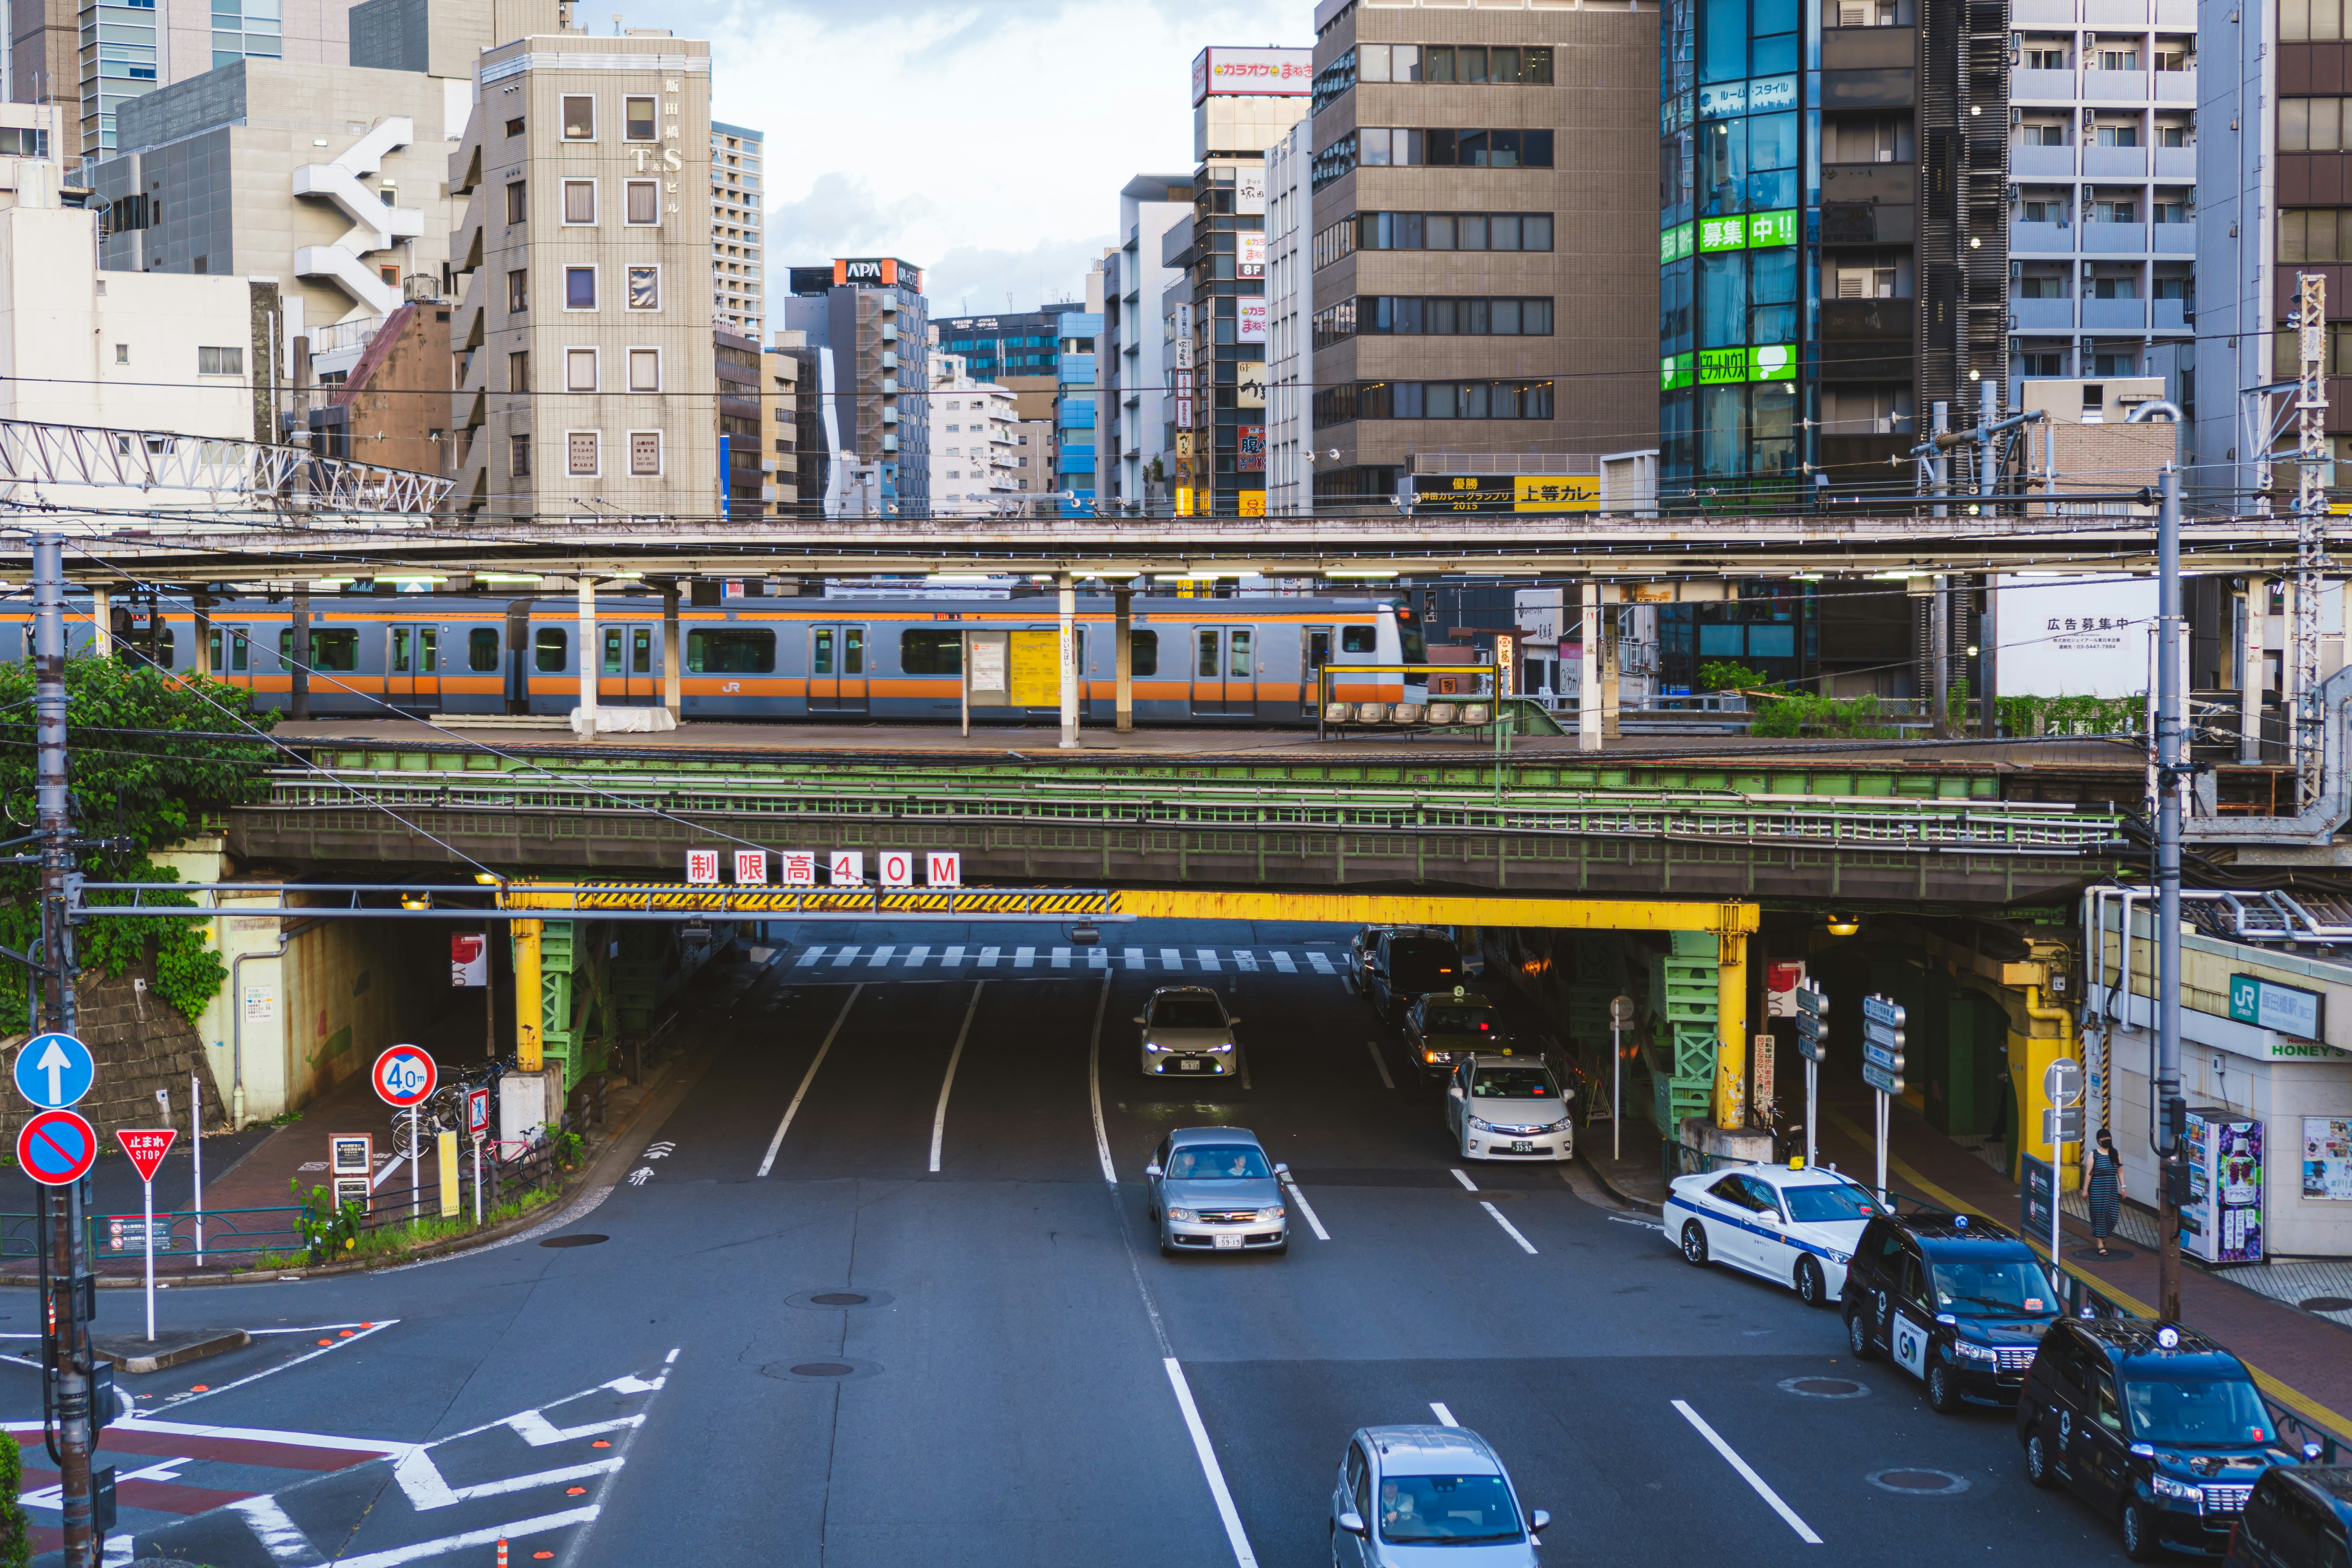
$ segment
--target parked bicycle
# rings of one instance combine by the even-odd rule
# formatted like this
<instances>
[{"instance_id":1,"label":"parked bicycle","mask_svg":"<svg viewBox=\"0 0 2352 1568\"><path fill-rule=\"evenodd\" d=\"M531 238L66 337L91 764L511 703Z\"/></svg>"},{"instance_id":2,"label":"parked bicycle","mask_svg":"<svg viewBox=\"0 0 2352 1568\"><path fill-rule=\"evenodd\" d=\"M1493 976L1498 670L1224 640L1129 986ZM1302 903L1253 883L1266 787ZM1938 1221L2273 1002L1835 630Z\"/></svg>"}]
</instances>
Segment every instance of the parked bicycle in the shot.
<instances>
[{"instance_id":1,"label":"parked bicycle","mask_svg":"<svg viewBox=\"0 0 2352 1568\"><path fill-rule=\"evenodd\" d=\"M406 1160L437 1145L438 1135L446 1131L463 1134L467 1129L467 1098L471 1091L484 1089L495 1093L499 1076L518 1067L512 1054L452 1069L434 1093L411 1112L404 1110L395 1111L392 1119L391 1146L395 1157Z\"/></svg>"}]
</instances>

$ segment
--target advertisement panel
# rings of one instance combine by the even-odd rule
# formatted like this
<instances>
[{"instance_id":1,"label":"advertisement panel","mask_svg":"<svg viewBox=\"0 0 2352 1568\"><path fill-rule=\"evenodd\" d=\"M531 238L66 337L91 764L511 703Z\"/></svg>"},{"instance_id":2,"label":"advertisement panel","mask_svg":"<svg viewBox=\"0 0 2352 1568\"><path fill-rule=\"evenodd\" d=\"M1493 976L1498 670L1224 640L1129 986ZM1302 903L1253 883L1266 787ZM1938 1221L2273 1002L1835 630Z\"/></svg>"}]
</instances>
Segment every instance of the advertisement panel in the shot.
<instances>
[{"instance_id":1,"label":"advertisement panel","mask_svg":"<svg viewBox=\"0 0 2352 1568\"><path fill-rule=\"evenodd\" d=\"M1256 47L1238 48L1214 47L1203 49L1192 64L1192 103L1197 106L1209 96L1254 95L1303 96L1310 92L1313 74L1312 49Z\"/></svg>"},{"instance_id":2,"label":"advertisement panel","mask_svg":"<svg viewBox=\"0 0 2352 1568\"><path fill-rule=\"evenodd\" d=\"M2098 578L2016 574L1997 578L1996 636L1999 689L2003 695L2044 697L2085 696L2111 699L2143 695L2149 683L2149 633L2154 625L2157 592L2154 578Z\"/></svg>"},{"instance_id":3,"label":"advertisement panel","mask_svg":"<svg viewBox=\"0 0 2352 1568\"><path fill-rule=\"evenodd\" d=\"M1268 302L1264 297L1242 299L1238 300L1238 322L1236 339L1237 342L1264 342L1267 340Z\"/></svg>"},{"instance_id":4,"label":"advertisement panel","mask_svg":"<svg viewBox=\"0 0 2352 1568\"><path fill-rule=\"evenodd\" d=\"M1512 510L1517 512L1598 511L1601 502L1601 481L1599 476L1538 476L1522 475L1512 478Z\"/></svg>"},{"instance_id":5,"label":"advertisement panel","mask_svg":"<svg viewBox=\"0 0 2352 1568\"><path fill-rule=\"evenodd\" d=\"M1263 216L1266 210L1266 192L1265 173L1263 165L1244 165L1238 170L1236 175L1235 213L1245 216Z\"/></svg>"},{"instance_id":6,"label":"advertisement panel","mask_svg":"<svg viewBox=\"0 0 2352 1568\"><path fill-rule=\"evenodd\" d=\"M1244 425L1237 426L1237 453L1236 470L1243 472L1263 472L1265 468L1265 433L1264 425Z\"/></svg>"},{"instance_id":7,"label":"advertisement panel","mask_svg":"<svg viewBox=\"0 0 2352 1568\"><path fill-rule=\"evenodd\" d=\"M2307 1199L2352 1202L2352 1119L2320 1117L2303 1118L2304 1142L2301 1195Z\"/></svg>"},{"instance_id":8,"label":"advertisement panel","mask_svg":"<svg viewBox=\"0 0 2352 1568\"><path fill-rule=\"evenodd\" d=\"M1265 275L1266 253L1266 236L1262 232L1244 232L1238 235L1237 277L1244 279L1263 279Z\"/></svg>"},{"instance_id":9,"label":"advertisement panel","mask_svg":"<svg viewBox=\"0 0 2352 1568\"><path fill-rule=\"evenodd\" d=\"M1264 361L1238 363L1236 366L1236 405L1240 407L1264 407L1266 404L1267 366Z\"/></svg>"},{"instance_id":10,"label":"advertisement panel","mask_svg":"<svg viewBox=\"0 0 2352 1568\"><path fill-rule=\"evenodd\" d=\"M1173 370L1173 395L1175 408L1173 422L1179 426L1180 439L1194 423L1192 380L1193 373L1190 367L1181 366Z\"/></svg>"}]
</instances>

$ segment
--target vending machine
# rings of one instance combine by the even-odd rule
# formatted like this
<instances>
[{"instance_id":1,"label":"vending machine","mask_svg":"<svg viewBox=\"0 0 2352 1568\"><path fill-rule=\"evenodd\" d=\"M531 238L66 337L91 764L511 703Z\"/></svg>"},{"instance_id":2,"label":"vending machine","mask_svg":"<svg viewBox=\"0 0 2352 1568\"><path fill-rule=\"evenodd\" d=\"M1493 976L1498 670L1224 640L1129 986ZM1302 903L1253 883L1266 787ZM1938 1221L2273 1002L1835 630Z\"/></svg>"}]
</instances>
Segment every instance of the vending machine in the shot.
<instances>
[{"instance_id":1,"label":"vending machine","mask_svg":"<svg viewBox=\"0 0 2352 1568\"><path fill-rule=\"evenodd\" d=\"M2263 1123L2221 1108L2206 1107L2188 1110L2186 1156L2189 1167L2190 1194L2180 1213L2182 1247L2193 1256L2211 1263L2251 1263L2263 1260Z\"/></svg>"}]
</instances>

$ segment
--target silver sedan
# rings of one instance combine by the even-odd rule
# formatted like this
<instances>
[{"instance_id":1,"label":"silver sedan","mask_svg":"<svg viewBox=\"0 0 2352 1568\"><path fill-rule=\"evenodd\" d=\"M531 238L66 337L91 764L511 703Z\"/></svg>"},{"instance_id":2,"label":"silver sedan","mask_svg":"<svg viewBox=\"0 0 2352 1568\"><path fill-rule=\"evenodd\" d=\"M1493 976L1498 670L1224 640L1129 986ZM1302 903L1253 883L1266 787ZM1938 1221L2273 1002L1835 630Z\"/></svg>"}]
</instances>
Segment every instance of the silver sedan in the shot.
<instances>
[{"instance_id":1,"label":"silver sedan","mask_svg":"<svg viewBox=\"0 0 2352 1568\"><path fill-rule=\"evenodd\" d=\"M1280 1183L1288 1167L1270 1162L1255 1133L1230 1126L1176 1129L1165 1137L1147 1167L1151 1217L1158 1223L1160 1249L1166 1257L1184 1251L1286 1251L1286 1212Z\"/></svg>"},{"instance_id":2,"label":"silver sedan","mask_svg":"<svg viewBox=\"0 0 2352 1568\"><path fill-rule=\"evenodd\" d=\"M1240 1050L1234 1032L1240 1019L1228 1015L1217 992L1207 987L1176 986L1157 989L1135 1021L1139 1030L1139 1062L1143 1074L1153 1077L1236 1077L1241 1070Z\"/></svg>"},{"instance_id":3,"label":"silver sedan","mask_svg":"<svg viewBox=\"0 0 2352 1568\"><path fill-rule=\"evenodd\" d=\"M1551 1522L1546 1510L1523 1509L1501 1460L1484 1439L1464 1427L1418 1425L1360 1429L1348 1443L1331 1493L1330 1556L1335 1568L1414 1568L1443 1560L1445 1568L1535 1568L1538 1533Z\"/></svg>"}]
</instances>

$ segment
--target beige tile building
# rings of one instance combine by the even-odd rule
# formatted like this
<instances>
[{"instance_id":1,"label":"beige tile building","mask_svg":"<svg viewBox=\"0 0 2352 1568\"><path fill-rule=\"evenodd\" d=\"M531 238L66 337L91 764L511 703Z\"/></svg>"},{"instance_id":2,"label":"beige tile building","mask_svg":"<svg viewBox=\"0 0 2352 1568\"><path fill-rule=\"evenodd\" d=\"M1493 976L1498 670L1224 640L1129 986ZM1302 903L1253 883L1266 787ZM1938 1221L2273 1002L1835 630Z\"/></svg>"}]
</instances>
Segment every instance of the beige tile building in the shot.
<instances>
[{"instance_id":1,"label":"beige tile building","mask_svg":"<svg viewBox=\"0 0 2352 1568\"><path fill-rule=\"evenodd\" d=\"M707 43L638 31L619 37L572 33L521 38L479 58L475 110L448 167L451 189L468 202L451 247L461 287L451 337L461 374L451 425L459 444L456 508L461 516L715 515L719 490L708 177L709 59Z\"/></svg>"}]
</instances>

